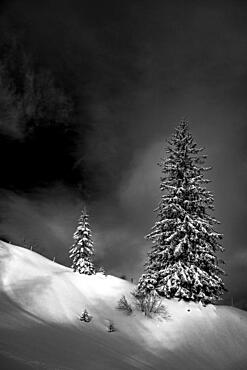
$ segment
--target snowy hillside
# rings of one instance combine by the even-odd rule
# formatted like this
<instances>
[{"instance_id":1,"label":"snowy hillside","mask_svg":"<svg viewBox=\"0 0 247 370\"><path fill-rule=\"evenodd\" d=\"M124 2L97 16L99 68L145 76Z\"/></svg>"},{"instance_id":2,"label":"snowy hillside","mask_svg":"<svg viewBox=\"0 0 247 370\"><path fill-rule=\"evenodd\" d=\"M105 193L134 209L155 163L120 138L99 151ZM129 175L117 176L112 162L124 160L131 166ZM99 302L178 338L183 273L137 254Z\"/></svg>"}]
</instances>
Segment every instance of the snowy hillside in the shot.
<instances>
[{"instance_id":1,"label":"snowy hillside","mask_svg":"<svg viewBox=\"0 0 247 370\"><path fill-rule=\"evenodd\" d=\"M171 316L169 320L149 319L135 311L130 317L116 309L117 302L124 293L129 300L134 286L126 281L111 276L105 277L100 274L94 276L80 275L33 252L19 247L0 242L0 369L73 369L84 370L179 369L197 370L204 369L247 369L247 313L230 307L210 305L206 307L196 304L188 304L174 300L164 301ZM79 316L85 308L94 318L90 323L79 322ZM109 320L113 321L117 330L111 333L107 331Z\"/></svg>"}]
</instances>

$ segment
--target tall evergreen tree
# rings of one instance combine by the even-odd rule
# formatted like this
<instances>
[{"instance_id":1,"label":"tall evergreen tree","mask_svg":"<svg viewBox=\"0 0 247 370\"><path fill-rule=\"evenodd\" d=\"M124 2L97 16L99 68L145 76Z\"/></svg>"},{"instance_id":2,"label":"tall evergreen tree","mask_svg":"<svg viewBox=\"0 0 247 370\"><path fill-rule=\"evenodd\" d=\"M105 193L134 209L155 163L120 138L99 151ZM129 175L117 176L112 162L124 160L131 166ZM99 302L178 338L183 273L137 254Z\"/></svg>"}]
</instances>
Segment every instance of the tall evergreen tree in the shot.
<instances>
[{"instance_id":1,"label":"tall evergreen tree","mask_svg":"<svg viewBox=\"0 0 247 370\"><path fill-rule=\"evenodd\" d=\"M161 184L162 197L157 209L158 219L147 238L153 243L144 272L139 281L136 294L142 296L155 292L167 298L176 298L207 303L211 303L219 299L225 290L221 275L225 273L218 264L223 260L217 260L216 251L223 251L220 241L223 236L214 230L214 226L219 223L211 214L214 202L213 194L204 186L211 181L204 178L204 172L211 168L202 166L207 156L201 154L202 148L198 147L188 129L188 124L182 121L169 141L165 156L160 163L162 169Z\"/></svg>"},{"instance_id":2,"label":"tall evergreen tree","mask_svg":"<svg viewBox=\"0 0 247 370\"><path fill-rule=\"evenodd\" d=\"M83 210L79 219L78 225L76 230L73 236L74 243L69 252L69 256L72 261L72 266L73 270L78 272L84 274L90 275L95 274L95 269L94 265L92 261L94 254L92 235L90 225L88 221L88 216L85 210Z\"/></svg>"}]
</instances>

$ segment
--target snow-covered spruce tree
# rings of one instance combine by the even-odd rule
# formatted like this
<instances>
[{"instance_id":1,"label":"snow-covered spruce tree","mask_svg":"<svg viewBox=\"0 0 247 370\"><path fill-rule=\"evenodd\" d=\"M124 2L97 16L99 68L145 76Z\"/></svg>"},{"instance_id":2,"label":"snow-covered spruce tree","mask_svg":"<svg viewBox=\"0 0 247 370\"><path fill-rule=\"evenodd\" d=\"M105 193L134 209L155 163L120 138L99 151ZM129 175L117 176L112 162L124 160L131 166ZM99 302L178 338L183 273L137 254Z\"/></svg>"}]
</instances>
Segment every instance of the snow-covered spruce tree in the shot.
<instances>
[{"instance_id":1,"label":"snow-covered spruce tree","mask_svg":"<svg viewBox=\"0 0 247 370\"><path fill-rule=\"evenodd\" d=\"M88 220L88 216L85 210L83 210L79 219L78 225L76 230L73 236L74 243L69 252L69 256L72 261L72 267L74 271L82 274L86 274L90 275L95 274L95 268L92 260L94 256L94 251L92 237L91 229Z\"/></svg>"},{"instance_id":2,"label":"snow-covered spruce tree","mask_svg":"<svg viewBox=\"0 0 247 370\"><path fill-rule=\"evenodd\" d=\"M223 281L220 276L225 273L219 266L219 263L224 261L217 259L216 251L223 251L220 241L223 236L214 230L214 225L220 224L211 214L214 202L213 194L204 186L211 181L204 178L204 172L210 169L202 166L207 156L201 154L202 148L198 148L192 136L189 132L187 123L182 121L171 138L168 142L167 155L160 163L162 169L161 184L162 197L157 210L158 219L147 238L152 241L153 245L145 267L145 273L140 277L135 296L144 297L155 291L160 295L169 298L175 298L205 303L212 303L219 299L225 290Z\"/></svg>"}]
</instances>

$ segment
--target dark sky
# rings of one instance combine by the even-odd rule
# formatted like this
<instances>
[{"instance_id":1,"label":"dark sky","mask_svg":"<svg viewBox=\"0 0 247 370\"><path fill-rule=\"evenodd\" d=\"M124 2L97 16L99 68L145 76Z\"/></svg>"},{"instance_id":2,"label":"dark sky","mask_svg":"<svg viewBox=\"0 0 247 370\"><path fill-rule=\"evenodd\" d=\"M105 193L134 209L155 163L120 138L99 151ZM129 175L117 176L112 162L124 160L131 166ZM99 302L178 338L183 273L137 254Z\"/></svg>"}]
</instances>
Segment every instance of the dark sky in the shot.
<instances>
[{"instance_id":1,"label":"dark sky","mask_svg":"<svg viewBox=\"0 0 247 370\"><path fill-rule=\"evenodd\" d=\"M76 108L72 135L62 131L56 139L50 130L34 138L21 137L19 126L9 131L0 121L2 133L1 144L1 219L0 231L6 238L20 244L25 240L34 244L37 251L51 258L55 255L59 262L68 264L67 251L72 242L71 238L84 201L89 211L95 238L95 247L98 261L106 266L110 273L118 275L125 274L136 279L141 272L149 245L144 239L156 219L153 211L159 199L159 169L156 164L164 152L165 141L172 133L181 118L187 118L196 141L207 149L208 163L214 167L209 175L215 196L216 216L221 222L220 231L224 233L224 240L228 295L239 301L247 299L246 273L247 267L246 225L247 171L246 123L247 67L247 4L242 1L126 1L77 1L73 0L35 1L3 1L0 9L2 27L12 27L21 37L24 49L32 58L37 68L45 68L51 72L56 80L74 99Z\"/></svg>"}]
</instances>

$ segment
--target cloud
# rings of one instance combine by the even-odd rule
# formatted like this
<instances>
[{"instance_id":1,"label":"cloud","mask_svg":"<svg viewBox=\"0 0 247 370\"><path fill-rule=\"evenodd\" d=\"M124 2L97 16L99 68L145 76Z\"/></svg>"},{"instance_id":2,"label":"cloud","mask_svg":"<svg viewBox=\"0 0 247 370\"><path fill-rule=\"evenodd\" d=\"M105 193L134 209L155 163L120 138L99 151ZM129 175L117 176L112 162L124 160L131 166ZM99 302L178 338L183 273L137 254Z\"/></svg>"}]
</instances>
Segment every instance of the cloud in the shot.
<instances>
[{"instance_id":1,"label":"cloud","mask_svg":"<svg viewBox=\"0 0 247 370\"><path fill-rule=\"evenodd\" d=\"M73 241L72 237L82 206L82 202L78 195L64 186L59 185L48 189L43 189L37 190L31 194L19 194L9 191L2 191L0 200L3 218L0 227L0 233L5 239L10 241L14 244L30 247L32 245L33 249L49 258L57 257L55 259L61 263L68 264L68 250Z\"/></svg>"},{"instance_id":2,"label":"cloud","mask_svg":"<svg viewBox=\"0 0 247 370\"><path fill-rule=\"evenodd\" d=\"M152 143L144 150L137 152L130 165L129 171L126 171L124 179L119 188L119 195L121 204L132 212L139 212L143 213L143 206L147 207L152 202L154 207L157 200L159 193L160 168L158 164L164 153L164 142L160 141Z\"/></svg>"},{"instance_id":3,"label":"cloud","mask_svg":"<svg viewBox=\"0 0 247 370\"><path fill-rule=\"evenodd\" d=\"M233 256L233 262L236 268L247 268L247 248L245 245L242 250L236 251L236 252Z\"/></svg>"}]
</instances>

